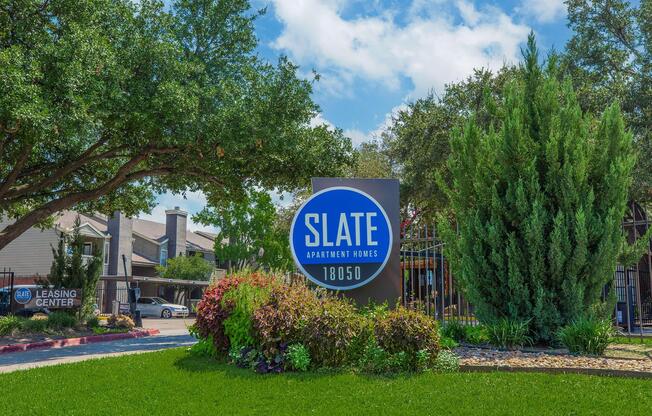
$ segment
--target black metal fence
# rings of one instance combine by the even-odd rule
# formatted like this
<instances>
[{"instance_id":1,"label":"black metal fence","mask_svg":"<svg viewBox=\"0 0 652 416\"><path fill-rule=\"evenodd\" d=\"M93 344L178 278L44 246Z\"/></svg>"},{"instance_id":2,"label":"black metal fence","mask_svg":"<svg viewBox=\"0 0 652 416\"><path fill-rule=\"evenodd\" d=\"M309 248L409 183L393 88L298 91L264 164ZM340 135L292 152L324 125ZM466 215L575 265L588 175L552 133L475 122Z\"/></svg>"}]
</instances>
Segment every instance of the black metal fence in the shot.
<instances>
[{"instance_id":1,"label":"black metal fence","mask_svg":"<svg viewBox=\"0 0 652 416\"><path fill-rule=\"evenodd\" d=\"M441 240L437 239L435 226L429 225L411 224L401 226L401 242L400 255L402 290L402 301L405 306L421 308L425 312L442 322L457 320L469 325L473 325L477 323L472 306L464 296L456 282L453 271L444 254L444 244Z\"/></svg>"},{"instance_id":2,"label":"black metal fence","mask_svg":"<svg viewBox=\"0 0 652 416\"><path fill-rule=\"evenodd\" d=\"M119 311L125 312L128 311L128 290L126 284L123 282L108 281L102 280L98 282L95 293L95 304L100 313L107 314L113 313L113 301L119 302Z\"/></svg>"},{"instance_id":3,"label":"black metal fence","mask_svg":"<svg viewBox=\"0 0 652 416\"><path fill-rule=\"evenodd\" d=\"M444 253L444 243L437 237L435 227L431 225L413 225L401 226L401 260L402 300L404 305L419 308L442 322L456 320L473 325L478 323L474 313L474 308L465 297L461 288L457 285L454 272ZM626 269L622 265L617 266L612 284L605 286L603 296L606 301L611 295L611 290L615 291L616 302L613 319L614 325L624 332L637 334L645 332L648 327L652 327L652 276L649 265L652 252L647 252L639 263Z\"/></svg>"},{"instance_id":4,"label":"black metal fence","mask_svg":"<svg viewBox=\"0 0 652 416\"><path fill-rule=\"evenodd\" d=\"M0 272L0 316L10 314L13 310L13 297L12 295L14 287L14 272L11 271L11 269L3 268Z\"/></svg>"}]
</instances>

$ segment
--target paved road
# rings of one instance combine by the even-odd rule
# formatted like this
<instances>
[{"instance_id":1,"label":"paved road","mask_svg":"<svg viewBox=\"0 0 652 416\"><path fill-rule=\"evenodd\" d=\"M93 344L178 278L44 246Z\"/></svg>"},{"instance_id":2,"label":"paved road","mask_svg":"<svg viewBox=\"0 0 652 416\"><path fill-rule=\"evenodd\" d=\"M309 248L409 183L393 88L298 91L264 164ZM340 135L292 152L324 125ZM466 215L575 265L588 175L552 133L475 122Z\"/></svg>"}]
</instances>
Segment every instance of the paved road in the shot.
<instances>
[{"instance_id":1,"label":"paved road","mask_svg":"<svg viewBox=\"0 0 652 416\"><path fill-rule=\"evenodd\" d=\"M187 327L193 320L171 319L173 320L145 319L142 325L147 328L155 328L161 331L161 335L76 346L20 352L0 355L0 373L50 365L61 364L105 357L154 351L171 348L191 346L196 340L188 334Z\"/></svg>"}]
</instances>

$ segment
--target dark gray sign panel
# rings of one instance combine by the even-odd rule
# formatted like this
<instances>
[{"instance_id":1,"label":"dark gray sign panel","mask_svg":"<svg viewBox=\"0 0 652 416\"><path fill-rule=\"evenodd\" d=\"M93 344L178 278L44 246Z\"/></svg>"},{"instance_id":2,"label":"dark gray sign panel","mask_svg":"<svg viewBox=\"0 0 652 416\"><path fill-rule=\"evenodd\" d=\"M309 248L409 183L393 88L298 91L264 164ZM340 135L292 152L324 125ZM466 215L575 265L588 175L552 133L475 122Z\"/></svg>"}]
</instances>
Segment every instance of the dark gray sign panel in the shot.
<instances>
[{"instance_id":1,"label":"dark gray sign panel","mask_svg":"<svg viewBox=\"0 0 652 416\"><path fill-rule=\"evenodd\" d=\"M293 223L293 231L290 238L296 263L308 278L320 286L339 291L361 304L387 301L392 308L401 295L400 266L400 225L399 180L393 179L312 178L313 194L312 198L298 210Z\"/></svg>"},{"instance_id":2,"label":"dark gray sign panel","mask_svg":"<svg viewBox=\"0 0 652 416\"><path fill-rule=\"evenodd\" d=\"M41 307L51 309L64 309L78 307L81 305L81 289L62 289L40 288L19 288L14 291L14 299L17 304L23 305L27 308L36 307Z\"/></svg>"}]
</instances>

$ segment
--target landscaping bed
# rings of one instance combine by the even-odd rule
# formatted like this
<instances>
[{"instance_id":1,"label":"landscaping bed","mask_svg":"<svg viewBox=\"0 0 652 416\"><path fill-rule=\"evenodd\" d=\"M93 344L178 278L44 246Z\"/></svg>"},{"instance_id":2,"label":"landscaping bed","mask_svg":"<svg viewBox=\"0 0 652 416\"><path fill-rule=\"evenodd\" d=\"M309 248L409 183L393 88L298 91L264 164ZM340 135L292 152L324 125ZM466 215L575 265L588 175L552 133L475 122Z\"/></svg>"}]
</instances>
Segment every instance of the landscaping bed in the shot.
<instances>
[{"instance_id":1,"label":"landscaping bed","mask_svg":"<svg viewBox=\"0 0 652 416\"><path fill-rule=\"evenodd\" d=\"M464 346L453 349L459 357L461 366L522 368L557 369L580 369L629 371L648 373L652 376L652 358L617 358L606 356L598 356L576 355L566 353L543 351L504 350Z\"/></svg>"},{"instance_id":2,"label":"landscaping bed","mask_svg":"<svg viewBox=\"0 0 652 416\"><path fill-rule=\"evenodd\" d=\"M128 317L121 315L111 317L100 325L100 320L96 318L90 318L82 322L74 315L61 312L55 312L47 315L42 314L27 318L12 316L0 316L0 353L27 350L33 347L42 348L69 345L63 340L71 340L70 345L75 344L74 339L79 343L96 342L104 336L129 333L134 329L133 321Z\"/></svg>"},{"instance_id":3,"label":"landscaping bed","mask_svg":"<svg viewBox=\"0 0 652 416\"><path fill-rule=\"evenodd\" d=\"M17 344L24 344L47 341L88 336L96 334L90 329L80 329L66 328L68 329L49 333L23 333L12 336L4 336L0 337L0 346L3 346ZM129 330L125 330L122 332L126 332Z\"/></svg>"}]
</instances>

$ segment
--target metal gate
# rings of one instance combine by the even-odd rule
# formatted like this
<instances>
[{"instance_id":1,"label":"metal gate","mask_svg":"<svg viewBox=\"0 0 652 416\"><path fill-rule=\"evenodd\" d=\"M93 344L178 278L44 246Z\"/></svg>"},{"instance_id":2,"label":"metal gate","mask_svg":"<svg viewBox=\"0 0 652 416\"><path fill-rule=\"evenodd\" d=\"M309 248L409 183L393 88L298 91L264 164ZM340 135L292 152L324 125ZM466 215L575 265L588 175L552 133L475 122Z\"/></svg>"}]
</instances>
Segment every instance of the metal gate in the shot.
<instances>
[{"instance_id":1,"label":"metal gate","mask_svg":"<svg viewBox=\"0 0 652 416\"><path fill-rule=\"evenodd\" d=\"M444 243L437 239L435 226L431 225L405 224L401 228L401 243L400 256L402 291L402 301L405 306L419 309L441 321L457 320L470 325L477 324L473 308L465 298L455 279L449 263L444 254Z\"/></svg>"},{"instance_id":2,"label":"metal gate","mask_svg":"<svg viewBox=\"0 0 652 416\"><path fill-rule=\"evenodd\" d=\"M14 272L7 268L3 268L0 272L0 316L10 314L13 310L13 297L12 295L14 287Z\"/></svg>"}]
</instances>

